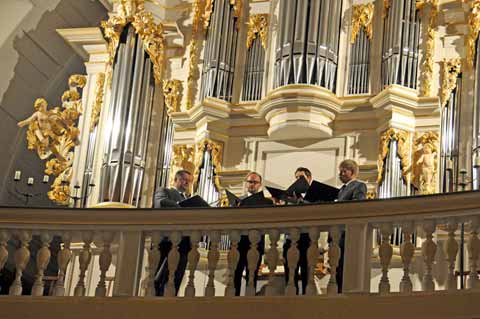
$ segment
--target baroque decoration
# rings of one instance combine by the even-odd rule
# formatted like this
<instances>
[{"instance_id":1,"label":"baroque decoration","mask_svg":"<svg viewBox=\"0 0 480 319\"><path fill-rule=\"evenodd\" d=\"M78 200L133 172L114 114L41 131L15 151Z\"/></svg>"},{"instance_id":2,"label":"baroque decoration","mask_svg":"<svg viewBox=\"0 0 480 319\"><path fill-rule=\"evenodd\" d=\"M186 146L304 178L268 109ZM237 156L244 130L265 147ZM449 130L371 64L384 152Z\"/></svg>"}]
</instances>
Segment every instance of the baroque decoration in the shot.
<instances>
[{"instance_id":1,"label":"baroque decoration","mask_svg":"<svg viewBox=\"0 0 480 319\"><path fill-rule=\"evenodd\" d=\"M439 136L437 132L426 132L417 137L414 144L413 165L413 172L412 183L417 188L419 193L424 195L436 193L436 186L437 162L439 150Z\"/></svg>"},{"instance_id":2,"label":"baroque decoration","mask_svg":"<svg viewBox=\"0 0 480 319\"><path fill-rule=\"evenodd\" d=\"M263 48L266 49L267 47L268 23L268 14L256 14L249 17L248 28L246 46L248 49L252 47L253 42L259 35Z\"/></svg>"},{"instance_id":3,"label":"baroque decoration","mask_svg":"<svg viewBox=\"0 0 480 319\"><path fill-rule=\"evenodd\" d=\"M193 16L192 27L192 37L189 46L189 60L187 80L186 105L187 110L192 108L193 106L195 96L194 91L195 84L198 77L198 41L200 25L202 21L202 3L201 0L194 0L192 7ZM206 12L209 1L208 0L205 8L205 12ZM204 14L203 18L205 18Z\"/></svg>"},{"instance_id":4,"label":"baroque decoration","mask_svg":"<svg viewBox=\"0 0 480 319\"><path fill-rule=\"evenodd\" d=\"M66 205L69 203L70 187L65 185L69 185L72 177L72 167L74 155L74 147L79 144L79 130L77 127L77 121L82 113L82 103L80 94L77 88L83 88L86 83L86 77L82 75L72 75L69 79L69 89L62 94L62 107L55 107L49 110L47 100L39 97L34 104L35 112L27 119L19 122L17 126L22 127L28 124L28 130L26 136L29 150L36 150L39 157L43 160L49 159L46 163L45 173L56 177L48 194L49 199L59 204Z\"/></svg>"},{"instance_id":5,"label":"baroque decoration","mask_svg":"<svg viewBox=\"0 0 480 319\"><path fill-rule=\"evenodd\" d=\"M461 73L461 58L456 58L454 59L444 60L442 64L442 80L440 96L441 105L442 107L446 106L451 94L456 87L458 75Z\"/></svg>"},{"instance_id":6,"label":"baroque decoration","mask_svg":"<svg viewBox=\"0 0 480 319\"><path fill-rule=\"evenodd\" d=\"M401 161L402 171L402 175L405 182L409 182L408 181L410 166L410 158L409 154L410 150L410 135L407 131L391 128L383 133L380 138L378 159L377 161L378 173L377 182L379 186L383 180L384 172L384 163L390 149L390 141L397 141L398 145L397 154Z\"/></svg>"},{"instance_id":7,"label":"baroque decoration","mask_svg":"<svg viewBox=\"0 0 480 319\"><path fill-rule=\"evenodd\" d=\"M420 96L432 96L432 88L431 84L433 80L434 57L435 45L436 23L438 11L438 0L423 0L421 1L417 1L417 9L423 11L423 18L428 18L428 21L425 44L424 53L420 78Z\"/></svg>"},{"instance_id":8,"label":"baroque decoration","mask_svg":"<svg viewBox=\"0 0 480 319\"><path fill-rule=\"evenodd\" d=\"M173 182L175 172L181 169L186 170L190 172L195 172L195 166L194 162L195 156L195 149L193 145L173 145L173 154L171 163L170 168L170 175L169 173L170 179L169 184L170 186Z\"/></svg>"},{"instance_id":9,"label":"baroque decoration","mask_svg":"<svg viewBox=\"0 0 480 319\"><path fill-rule=\"evenodd\" d=\"M470 14L468 20L469 31L466 43L466 58L468 68L473 66L476 53L476 43L480 29L480 0L473 0L471 6L472 6Z\"/></svg>"},{"instance_id":10,"label":"baroque decoration","mask_svg":"<svg viewBox=\"0 0 480 319\"><path fill-rule=\"evenodd\" d=\"M374 12L374 3L369 3L367 4L357 5L353 5L352 22L351 43L354 43L358 34L363 27L369 40L373 39L372 38L373 32L373 28L372 24Z\"/></svg>"},{"instance_id":11,"label":"baroque decoration","mask_svg":"<svg viewBox=\"0 0 480 319\"><path fill-rule=\"evenodd\" d=\"M108 42L108 49L109 57L107 66L112 69L121 33L127 24L131 23L135 30L142 40L146 51L148 53L154 69L154 77L157 85L161 85L162 75L164 62L165 48L163 32L163 26L161 23L155 24L153 16L150 12L145 11L145 0L117 0L118 6L117 14L112 15L107 21L102 21L101 25L104 31L104 35Z\"/></svg>"},{"instance_id":12,"label":"baroque decoration","mask_svg":"<svg viewBox=\"0 0 480 319\"><path fill-rule=\"evenodd\" d=\"M103 105L104 95L105 75L106 74L102 72L97 74L95 93L95 100L92 108L91 119L90 132L92 132L97 126L99 122L101 110Z\"/></svg>"},{"instance_id":13,"label":"baroque decoration","mask_svg":"<svg viewBox=\"0 0 480 319\"><path fill-rule=\"evenodd\" d=\"M221 172L221 168L223 153L223 145L219 142L214 141L209 139L206 139L201 142L197 144L195 160L194 186L194 190L196 190L198 185L198 178L200 174L200 170L204 157L204 153L206 150L211 152L212 164L214 168L216 173ZM218 173L216 174L214 182L216 187L220 191L221 187Z\"/></svg>"},{"instance_id":14,"label":"baroque decoration","mask_svg":"<svg viewBox=\"0 0 480 319\"><path fill-rule=\"evenodd\" d=\"M173 112L178 112L180 108L181 96L182 84L181 80L173 79L171 80L164 80L163 85L163 91L165 100L165 104L167 108L167 112L169 115Z\"/></svg>"}]
</instances>

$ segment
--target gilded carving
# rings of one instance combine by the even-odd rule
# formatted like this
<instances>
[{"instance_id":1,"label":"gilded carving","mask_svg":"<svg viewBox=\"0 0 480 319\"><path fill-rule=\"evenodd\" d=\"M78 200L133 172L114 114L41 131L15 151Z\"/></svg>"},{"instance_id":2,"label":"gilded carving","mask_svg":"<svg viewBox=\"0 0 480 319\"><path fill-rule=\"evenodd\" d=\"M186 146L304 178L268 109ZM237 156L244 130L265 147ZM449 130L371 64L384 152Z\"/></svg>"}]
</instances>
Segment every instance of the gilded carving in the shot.
<instances>
[{"instance_id":1,"label":"gilded carving","mask_svg":"<svg viewBox=\"0 0 480 319\"><path fill-rule=\"evenodd\" d=\"M241 21L241 17L243 5L243 0L230 0L230 3L233 7L233 16L238 19L237 20L236 25L237 29L239 29Z\"/></svg>"},{"instance_id":2,"label":"gilded carving","mask_svg":"<svg viewBox=\"0 0 480 319\"><path fill-rule=\"evenodd\" d=\"M79 75L72 75L69 80L69 88L62 96L62 107L55 107L49 110L47 101L42 98L38 98L34 104L35 111L30 117L25 120L18 122L19 128L28 125L26 137L28 144L28 149L37 151L38 156L42 159L47 159L54 155L46 164L45 174L57 176L56 177L47 196L52 200L60 204L68 204L70 189L62 181L69 183L71 178L71 167L73 163L73 148L79 144L79 129L76 127L78 119L82 112L81 97L77 88L83 88L86 83L86 77Z\"/></svg>"},{"instance_id":3,"label":"gilded carving","mask_svg":"<svg viewBox=\"0 0 480 319\"><path fill-rule=\"evenodd\" d=\"M421 0L423 1L416 1L417 9L423 11L423 17L428 19L427 31L424 52L424 56L422 64L422 68L420 78L420 96L432 96L432 88L431 84L433 81L434 55L435 47L436 22L438 11L438 5L437 0Z\"/></svg>"},{"instance_id":4,"label":"gilded carving","mask_svg":"<svg viewBox=\"0 0 480 319\"><path fill-rule=\"evenodd\" d=\"M468 19L469 32L467 37L466 50L466 58L468 68L473 66L476 53L476 43L480 29L480 0L474 0L471 4L472 8Z\"/></svg>"},{"instance_id":5,"label":"gilded carving","mask_svg":"<svg viewBox=\"0 0 480 319\"><path fill-rule=\"evenodd\" d=\"M96 84L95 91L95 100L92 109L91 118L90 131L92 132L98 124L102 107L103 103L104 96L104 92L105 78L106 78L105 73L101 73L103 72L97 74Z\"/></svg>"},{"instance_id":6,"label":"gilded carving","mask_svg":"<svg viewBox=\"0 0 480 319\"><path fill-rule=\"evenodd\" d=\"M173 145L173 153L169 177L170 181L169 185L173 183L173 181L175 172L181 169L183 169L193 173L195 170L194 157L195 159L195 150L193 145ZM191 194L191 189L190 192Z\"/></svg>"},{"instance_id":7,"label":"gilded carving","mask_svg":"<svg viewBox=\"0 0 480 319\"><path fill-rule=\"evenodd\" d=\"M251 48L253 42L259 35L263 48L266 49L267 45L268 23L268 14L256 14L249 17L247 39L246 44L247 48Z\"/></svg>"},{"instance_id":8,"label":"gilded carving","mask_svg":"<svg viewBox=\"0 0 480 319\"><path fill-rule=\"evenodd\" d=\"M352 16L352 24L351 43L354 43L358 34L362 28L364 28L367 36L370 39L372 39L373 31L372 24L374 12L374 3L366 3L368 4L356 5L352 7L353 11Z\"/></svg>"},{"instance_id":9,"label":"gilded carving","mask_svg":"<svg viewBox=\"0 0 480 319\"><path fill-rule=\"evenodd\" d=\"M418 190L420 194L432 194L436 192L436 185L437 163L439 148L439 135L435 132L428 132L418 136L415 140L415 147L413 165L413 174L412 183Z\"/></svg>"},{"instance_id":10,"label":"gilded carving","mask_svg":"<svg viewBox=\"0 0 480 319\"><path fill-rule=\"evenodd\" d=\"M163 85L163 91L165 100L165 104L167 108L167 113L170 114L173 112L178 112L180 107L181 96L182 82L179 80L174 79L172 80L164 80Z\"/></svg>"},{"instance_id":11,"label":"gilded carving","mask_svg":"<svg viewBox=\"0 0 480 319\"><path fill-rule=\"evenodd\" d=\"M383 0L384 9L383 12L383 19L385 19L387 17L390 6L390 4L389 0Z\"/></svg>"},{"instance_id":12,"label":"gilded carving","mask_svg":"<svg viewBox=\"0 0 480 319\"><path fill-rule=\"evenodd\" d=\"M221 171L222 167L223 147L221 143L207 139L199 143L198 142L196 153L195 162L194 185L194 189L197 189L198 178L204 155L205 150L211 151L212 164L214 168L217 173ZM219 191L221 189L220 182L218 174L216 174L214 183Z\"/></svg>"},{"instance_id":13,"label":"gilded carving","mask_svg":"<svg viewBox=\"0 0 480 319\"><path fill-rule=\"evenodd\" d=\"M442 107L446 105L450 97L450 95L456 87L457 79L458 76L461 72L461 58L456 58L454 59L444 60L442 64L442 83L440 95L440 99Z\"/></svg>"},{"instance_id":14,"label":"gilded carving","mask_svg":"<svg viewBox=\"0 0 480 319\"><path fill-rule=\"evenodd\" d=\"M195 93L195 85L198 74L198 51L197 38L199 35L199 31L201 23L202 15L202 9L200 0L194 0L192 7L193 14L192 29L192 38L189 45L189 59L187 80L186 101L186 106L187 110L192 108L194 103ZM209 1L208 0L205 9L207 12L207 6Z\"/></svg>"},{"instance_id":15,"label":"gilded carving","mask_svg":"<svg viewBox=\"0 0 480 319\"><path fill-rule=\"evenodd\" d=\"M408 181L408 177L410 168L410 158L409 154L410 150L410 135L408 132L398 129L390 128L383 133L380 138L379 149L379 153L377 162L378 172L377 183L380 185L383 179L384 173L384 163L390 149L390 142L394 140L398 142L397 154L401 161L402 171L402 175L405 181Z\"/></svg>"},{"instance_id":16,"label":"gilded carving","mask_svg":"<svg viewBox=\"0 0 480 319\"><path fill-rule=\"evenodd\" d=\"M204 22L203 26L205 30L207 30L209 26L211 18L211 16L213 12L213 8L214 0L206 0L205 3L205 7L203 17ZM194 2L195 4L195 1Z\"/></svg>"}]
</instances>

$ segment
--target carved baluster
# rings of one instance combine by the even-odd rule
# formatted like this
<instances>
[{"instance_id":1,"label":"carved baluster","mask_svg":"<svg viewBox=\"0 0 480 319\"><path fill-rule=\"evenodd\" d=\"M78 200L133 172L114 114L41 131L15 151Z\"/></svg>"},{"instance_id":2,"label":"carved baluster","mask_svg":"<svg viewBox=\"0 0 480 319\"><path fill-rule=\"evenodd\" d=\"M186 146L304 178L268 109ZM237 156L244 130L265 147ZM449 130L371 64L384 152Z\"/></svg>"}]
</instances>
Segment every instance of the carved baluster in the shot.
<instances>
[{"instance_id":1,"label":"carved baluster","mask_svg":"<svg viewBox=\"0 0 480 319\"><path fill-rule=\"evenodd\" d=\"M42 296L44 291L44 284L43 282L44 272L47 267L50 260L51 255L49 247L49 244L52 238L52 236L47 232L41 232L40 239L42 246L38 251L36 257L37 273L36 277L31 293L32 296Z\"/></svg>"},{"instance_id":2,"label":"carved baluster","mask_svg":"<svg viewBox=\"0 0 480 319\"><path fill-rule=\"evenodd\" d=\"M295 272L299 259L299 251L297 247L297 242L299 239L299 230L295 228L289 229L289 237L291 241L291 245L287 252L287 258L289 273L288 283L286 288L285 295L292 296L296 295L295 280Z\"/></svg>"},{"instance_id":3,"label":"carved baluster","mask_svg":"<svg viewBox=\"0 0 480 319\"><path fill-rule=\"evenodd\" d=\"M8 231L4 230L0 230L0 271L1 271L6 263L8 256L7 243L10 235Z\"/></svg>"},{"instance_id":4,"label":"carved baluster","mask_svg":"<svg viewBox=\"0 0 480 319\"><path fill-rule=\"evenodd\" d=\"M10 295L22 295L22 285L21 280L24 269L25 269L30 257L30 253L28 248L31 237L31 233L25 230L23 230L18 232L16 236L20 242L20 246L15 252L14 256L16 271L15 279L10 287L9 292Z\"/></svg>"},{"instance_id":5,"label":"carved baluster","mask_svg":"<svg viewBox=\"0 0 480 319\"><path fill-rule=\"evenodd\" d=\"M411 263L414 255L415 247L412 242L413 224L411 223L406 223L402 225L402 229L404 234L404 240L400 247L400 253L403 265L403 269L404 273L402 279L400 283L400 292L406 293L408 292L412 292L413 288L409 272Z\"/></svg>"},{"instance_id":6,"label":"carved baluster","mask_svg":"<svg viewBox=\"0 0 480 319\"><path fill-rule=\"evenodd\" d=\"M424 260L425 266L425 270L424 275L422 281L422 287L424 291L433 291L435 290L433 278L432 273L432 268L435 257L437 246L433 240L433 234L435 230L436 226L434 221L426 221L423 225L424 233L425 231L426 239L422 245L422 253Z\"/></svg>"},{"instance_id":7,"label":"carved baluster","mask_svg":"<svg viewBox=\"0 0 480 319\"><path fill-rule=\"evenodd\" d=\"M249 278L246 289L245 296L255 296L256 291L255 286L254 277L255 279L255 274L257 270L257 266L260 255L258 249L258 243L261 237L257 230L250 230L248 236L251 244L247 254L247 262L249 273Z\"/></svg>"},{"instance_id":8,"label":"carved baluster","mask_svg":"<svg viewBox=\"0 0 480 319\"><path fill-rule=\"evenodd\" d=\"M95 296L103 297L107 295L106 280L106 274L111 264L112 260L112 254L110 250L111 244L114 238L114 232L102 232L101 239L103 244L103 248L100 254L99 259L100 277L95 292Z\"/></svg>"},{"instance_id":9,"label":"carved baluster","mask_svg":"<svg viewBox=\"0 0 480 319\"><path fill-rule=\"evenodd\" d=\"M175 297L175 273L178 266L179 261L180 257L180 253L178 251L178 246L181 240L181 236L180 232L175 231L168 237L172 244L172 247L168 254L167 260L168 270L169 272L168 281L166 284L165 297Z\"/></svg>"},{"instance_id":10,"label":"carved baluster","mask_svg":"<svg viewBox=\"0 0 480 319\"><path fill-rule=\"evenodd\" d=\"M160 258L159 244L162 238L161 234L158 232L154 232L150 235L151 241L151 246L148 252L148 265L147 269L148 275L148 279L145 295L148 296L155 296L156 294L154 281L155 281L156 270L157 270Z\"/></svg>"},{"instance_id":11,"label":"carved baluster","mask_svg":"<svg viewBox=\"0 0 480 319\"><path fill-rule=\"evenodd\" d=\"M383 224L380 229L381 233L381 244L379 248L379 257L382 268L382 276L379 285L379 293L390 293L390 285L388 275L388 271L389 267L392 257L393 253L393 249L390 243L390 237L393 232L393 228L391 224Z\"/></svg>"},{"instance_id":12,"label":"carved baluster","mask_svg":"<svg viewBox=\"0 0 480 319\"><path fill-rule=\"evenodd\" d=\"M448 267L448 276L446 284L448 290L457 290L457 280L455 274L455 266L457 254L459 249L459 245L455 238L455 232L457 229L458 225L456 221L450 221L447 225L448 234L448 238L445 244L445 253L447 257Z\"/></svg>"},{"instance_id":13,"label":"carved baluster","mask_svg":"<svg viewBox=\"0 0 480 319\"><path fill-rule=\"evenodd\" d=\"M340 258L340 253L341 253L339 245L340 233L338 226L333 226L330 230L330 236L331 240L329 244L328 257L328 263L330 266L330 276L329 281L327 287L327 294L338 294L338 287L337 283L336 278L337 269Z\"/></svg>"},{"instance_id":14,"label":"carved baluster","mask_svg":"<svg viewBox=\"0 0 480 319\"><path fill-rule=\"evenodd\" d=\"M86 272L90 264L92 255L91 250L91 244L93 240L93 232L89 231L82 232L82 238L84 242L83 250L79 253L79 264L80 270L79 279L76 286L74 290L74 296L84 296L86 291L85 284L85 278Z\"/></svg>"},{"instance_id":15,"label":"carved baluster","mask_svg":"<svg viewBox=\"0 0 480 319\"><path fill-rule=\"evenodd\" d=\"M210 248L207 255L208 261L208 280L205 292L205 297L210 297L215 296L215 291L214 280L215 272L218 262L219 258L219 254L218 247L220 237L218 232L212 232L210 235Z\"/></svg>"},{"instance_id":16,"label":"carved baluster","mask_svg":"<svg viewBox=\"0 0 480 319\"><path fill-rule=\"evenodd\" d=\"M310 245L307 251L308 273L308 284L306 288L306 294L312 296L318 293L315 282L315 271L318 260L320 255L320 251L318 247L318 241L320 234L318 228L314 227L310 227L308 232L311 240Z\"/></svg>"},{"instance_id":17,"label":"carved baluster","mask_svg":"<svg viewBox=\"0 0 480 319\"><path fill-rule=\"evenodd\" d=\"M54 290L54 296L65 296L65 291L64 282L67 268L72 256L72 253L70 249L71 240L70 233L64 232L62 236L63 244L63 248L59 251L57 256L57 260L59 271L58 278Z\"/></svg>"},{"instance_id":18,"label":"carved baluster","mask_svg":"<svg viewBox=\"0 0 480 319\"><path fill-rule=\"evenodd\" d=\"M478 232L480 223L480 221L478 217L472 219L470 226L471 231L469 240L468 244L469 260L469 266L470 272L467 283L467 287L471 289L480 288L478 276L478 261L480 254L480 240L478 236Z\"/></svg>"},{"instance_id":19,"label":"carved baluster","mask_svg":"<svg viewBox=\"0 0 480 319\"><path fill-rule=\"evenodd\" d=\"M188 282L185 291L185 297L194 297L196 292L195 291L194 278L195 280L195 273L200 257L198 250L200 243L199 243L201 236L200 232L195 231L190 235L191 245L192 249L188 252L188 267L189 273Z\"/></svg>"},{"instance_id":20,"label":"carved baluster","mask_svg":"<svg viewBox=\"0 0 480 319\"><path fill-rule=\"evenodd\" d=\"M240 255L238 250L238 246L240 235L238 231L232 231L229 236L231 243L231 247L228 253L227 259L228 265L228 276L227 283L225 289L225 296L235 296L235 283L234 285L235 272L239 259Z\"/></svg>"},{"instance_id":21,"label":"carved baluster","mask_svg":"<svg viewBox=\"0 0 480 319\"><path fill-rule=\"evenodd\" d=\"M279 231L275 229L271 229L268 233L271 244L270 248L266 254L266 260L269 270L269 279L268 284L266 290L266 295L271 296L278 295L278 287L275 286L275 276L274 274L277 267L279 258L279 254L277 245L280 235Z\"/></svg>"}]
</instances>

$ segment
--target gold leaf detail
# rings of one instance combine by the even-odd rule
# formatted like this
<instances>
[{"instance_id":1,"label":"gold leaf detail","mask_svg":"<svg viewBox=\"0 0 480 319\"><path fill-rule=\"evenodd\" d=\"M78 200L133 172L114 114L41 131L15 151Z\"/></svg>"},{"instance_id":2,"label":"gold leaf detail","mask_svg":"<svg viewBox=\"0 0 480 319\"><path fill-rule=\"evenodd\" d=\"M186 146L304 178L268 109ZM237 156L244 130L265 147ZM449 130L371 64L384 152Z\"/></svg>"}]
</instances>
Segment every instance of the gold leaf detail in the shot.
<instances>
[{"instance_id":1,"label":"gold leaf detail","mask_svg":"<svg viewBox=\"0 0 480 319\"><path fill-rule=\"evenodd\" d=\"M379 186L383 180L384 172L384 162L389 152L390 148L390 142L393 140L397 141L398 145L397 154L401 161L402 169L402 174L405 181L408 181L408 176L410 168L410 158L409 154L410 146L410 135L408 132L398 129L390 128L383 133L380 138L379 149L379 153L377 162L378 172L377 182Z\"/></svg>"},{"instance_id":2,"label":"gold leaf detail","mask_svg":"<svg viewBox=\"0 0 480 319\"><path fill-rule=\"evenodd\" d=\"M266 50L267 44L268 22L268 14L258 14L250 16L248 24L248 28L247 39L246 44L247 48L251 48L254 40L259 36L261 40L262 45Z\"/></svg>"},{"instance_id":3,"label":"gold leaf detail","mask_svg":"<svg viewBox=\"0 0 480 319\"><path fill-rule=\"evenodd\" d=\"M461 73L461 58L456 58L454 59L444 60L442 64L442 85L440 95L441 106L444 107L447 103L450 97L450 95L456 87L458 75Z\"/></svg>"},{"instance_id":4,"label":"gold leaf detail","mask_svg":"<svg viewBox=\"0 0 480 319\"><path fill-rule=\"evenodd\" d=\"M356 5L353 6L352 21L352 26L351 41L352 45L355 41L358 34L362 28L364 28L367 36L371 40L373 32L372 24L374 12L374 3L366 3L368 4Z\"/></svg>"},{"instance_id":5,"label":"gold leaf detail","mask_svg":"<svg viewBox=\"0 0 480 319\"><path fill-rule=\"evenodd\" d=\"M180 107L181 97L182 81L175 79L171 80L164 80L163 87L163 91L165 99L165 104L167 108L167 113L170 114L173 112L178 112Z\"/></svg>"}]
</instances>

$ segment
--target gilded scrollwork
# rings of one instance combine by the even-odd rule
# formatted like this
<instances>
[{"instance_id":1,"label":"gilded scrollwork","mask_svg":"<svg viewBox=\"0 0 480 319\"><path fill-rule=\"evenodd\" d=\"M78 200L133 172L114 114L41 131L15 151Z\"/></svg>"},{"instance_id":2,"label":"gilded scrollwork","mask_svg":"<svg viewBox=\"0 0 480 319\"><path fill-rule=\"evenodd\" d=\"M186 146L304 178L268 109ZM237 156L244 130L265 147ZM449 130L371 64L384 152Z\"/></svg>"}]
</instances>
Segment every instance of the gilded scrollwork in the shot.
<instances>
[{"instance_id":1,"label":"gilded scrollwork","mask_svg":"<svg viewBox=\"0 0 480 319\"><path fill-rule=\"evenodd\" d=\"M410 166L410 135L407 131L391 128L383 133L380 138L378 159L377 162L378 172L377 183L380 185L383 179L384 173L384 166L385 160L390 150L390 141L397 141L398 144L397 153L398 156L401 161L402 171L402 175L405 181L408 181Z\"/></svg>"},{"instance_id":2,"label":"gilded scrollwork","mask_svg":"<svg viewBox=\"0 0 480 319\"><path fill-rule=\"evenodd\" d=\"M265 50L267 46L268 24L268 14L256 14L250 16L248 24L247 40L246 43L247 48L251 48L254 40L258 37L260 38L263 47Z\"/></svg>"},{"instance_id":3,"label":"gilded scrollwork","mask_svg":"<svg viewBox=\"0 0 480 319\"><path fill-rule=\"evenodd\" d=\"M169 184L172 184L174 177L176 171L183 169L193 173L195 170L195 166L194 162L195 158L195 150L194 145L173 145L173 154L171 163L170 168L170 172L169 176L170 182Z\"/></svg>"},{"instance_id":4,"label":"gilded scrollwork","mask_svg":"<svg viewBox=\"0 0 480 319\"><path fill-rule=\"evenodd\" d=\"M431 84L433 81L434 55L435 47L436 22L438 13L438 0L422 0L416 2L417 7L422 13L423 18L428 18L427 32L426 37L422 67L420 77L420 96L431 96L433 92Z\"/></svg>"},{"instance_id":5,"label":"gilded scrollwork","mask_svg":"<svg viewBox=\"0 0 480 319\"><path fill-rule=\"evenodd\" d=\"M439 136L437 132L427 132L420 135L415 138L413 160L413 170L412 183L418 190L420 194L432 194L436 192L436 184L437 164L439 149Z\"/></svg>"},{"instance_id":6,"label":"gilded scrollwork","mask_svg":"<svg viewBox=\"0 0 480 319\"><path fill-rule=\"evenodd\" d=\"M194 0L192 7L193 16L192 27L192 38L189 45L189 59L187 80L186 99L186 108L187 110L192 108L194 103L195 93L195 84L198 74L198 47L197 43L198 41L199 31L202 19L202 4L201 0ZM204 10L207 11L208 0ZM203 17L205 20L205 15Z\"/></svg>"},{"instance_id":7,"label":"gilded scrollwork","mask_svg":"<svg viewBox=\"0 0 480 319\"><path fill-rule=\"evenodd\" d=\"M440 95L440 99L442 107L446 105L450 97L450 95L456 87L458 75L461 73L462 65L460 57L454 59L444 60L442 64L442 82Z\"/></svg>"},{"instance_id":8,"label":"gilded scrollwork","mask_svg":"<svg viewBox=\"0 0 480 319\"><path fill-rule=\"evenodd\" d=\"M164 80L163 85L163 90L165 102L167 109L167 113L170 114L173 112L178 112L180 108L181 95L182 85L182 81L175 79L170 80Z\"/></svg>"},{"instance_id":9,"label":"gilded scrollwork","mask_svg":"<svg viewBox=\"0 0 480 319\"><path fill-rule=\"evenodd\" d=\"M204 20L203 26L205 30L207 30L210 24L211 16L213 12L213 8L214 0L206 0L205 3L205 7L203 17L203 22ZM194 2L195 4L195 1Z\"/></svg>"},{"instance_id":10,"label":"gilded scrollwork","mask_svg":"<svg viewBox=\"0 0 480 319\"><path fill-rule=\"evenodd\" d=\"M104 88L106 75L102 72L97 74L95 92L95 98L94 103L92 109L91 118L90 131L93 131L97 126L99 122L100 115L103 104L104 96Z\"/></svg>"},{"instance_id":11,"label":"gilded scrollwork","mask_svg":"<svg viewBox=\"0 0 480 319\"><path fill-rule=\"evenodd\" d=\"M206 150L210 152L212 160L212 164L214 168L216 173L220 172L222 169L223 145L219 142L208 139L207 139L197 144L197 147L195 159L194 187L196 190L198 181L198 177L200 173L200 170L204 156ZM215 177L214 183L219 191L221 189L220 182L218 174Z\"/></svg>"},{"instance_id":12,"label":"gilded scrollwork","mask_svg":"<svg viewBox=\"0 0 480 319\"><path fill-rule=\"evenodd\" d=\"M353 11L352 16L352 24L351 41L352 45L355 41L358 34L362 28L364 28L367 36L370 39L372 39L373 29L372 25L374 12L374 3L366 3L368 4L355 5L352 7Z\"/></svg>"},{"instance_id":13,"label":"gilded scrollwork","mask_svg":"<svg viewBox=\"0 0 480 319\"><path fill-rule=\"evenodd\" d=\"M469 32L467 37L466 46L466 59L468 68L473 66L476 53L476 44L479 32L480 32L480 0L473 0L471 3L471 10L468 18L468 22Z\"/></svg>"},{"instance_id":14,"label":"gilded scrollwork","mask_svg":"<svg viewBox=\"0 0 480 319\"><path fill-rule=\"evenodd\" d=\"M69 80L69 88L62 96L62 107L55 107L49 110L47 101L42 98L38 98L34 104L35 112L28 118L18 123L19 128L28 125L27 135L28 149L32 150L36 150L39 157L44 160L50 158L46 163L45 174L57 176L56 177L47 196L53 201L60 204L68 204L70 190L68 186L65 186L65 182L69 182L71 178L71 170L74 155L73 148L79 144L79 130L77 127L77 121L82 113L82 109L81 96L77 89L85 87L86 81L86 77L81 75L72 75Z\"/></svg>"},{"instance_id":15,"label":"gilded scrollwork","mask_svg":"<svg viewBox=\"0 0 480 319\"><path fill-rule=\"evenodd\" d=\"M230 5L234 6L233 7L233 16L238 19L237 20L236 25L237 29L239 29L241 21L242 12L243 6L243 0L230 0Z\"/></svg>"}]
</instances>

